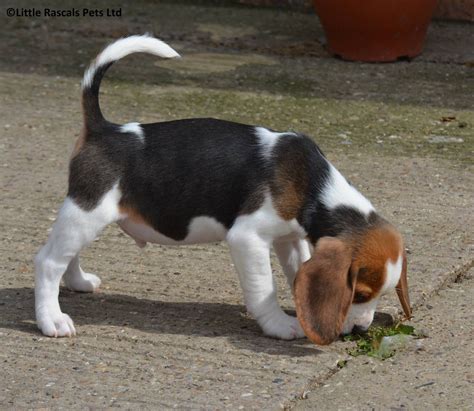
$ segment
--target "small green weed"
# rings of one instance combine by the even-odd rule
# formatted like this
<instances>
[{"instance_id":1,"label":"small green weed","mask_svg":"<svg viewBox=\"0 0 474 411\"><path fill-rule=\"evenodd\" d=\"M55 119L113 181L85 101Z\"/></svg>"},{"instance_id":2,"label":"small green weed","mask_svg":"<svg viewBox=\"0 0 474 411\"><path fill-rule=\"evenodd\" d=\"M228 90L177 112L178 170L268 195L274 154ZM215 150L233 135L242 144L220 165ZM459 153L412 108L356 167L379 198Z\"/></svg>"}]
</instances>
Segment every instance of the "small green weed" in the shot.
<instances>
[{"instance_id":1,"label":"small green weed","mask_svg":"<svg viewBox=\"0 0 474 411\"><path fill-rule=\"evenodd\" d=\"M413 326L401 324L400 323L394 326L378 327L370 327L366 334L351 334L344 337L344 341L356 341L356 348L348 349L348 353L352 356L366 355L384 360L384 359L392 357L395 353L396 349L392 347L381 347L382 338L388 336L395 336L400 335L402 341L410 338L405 336L413 336L416 338L421 338L422 336L416 332Z\"/></svg>"},{"instance_id":2,"label":"small green weed","mask_svg":"<svg viewBox=\"0 0 474 411\"><path fill-rule=\"evenodd\" d=\"M344 368L347 364L347 360L344 360L342 359L338 361L336 365L340 369Z\"/></svg>"}]
</instances>

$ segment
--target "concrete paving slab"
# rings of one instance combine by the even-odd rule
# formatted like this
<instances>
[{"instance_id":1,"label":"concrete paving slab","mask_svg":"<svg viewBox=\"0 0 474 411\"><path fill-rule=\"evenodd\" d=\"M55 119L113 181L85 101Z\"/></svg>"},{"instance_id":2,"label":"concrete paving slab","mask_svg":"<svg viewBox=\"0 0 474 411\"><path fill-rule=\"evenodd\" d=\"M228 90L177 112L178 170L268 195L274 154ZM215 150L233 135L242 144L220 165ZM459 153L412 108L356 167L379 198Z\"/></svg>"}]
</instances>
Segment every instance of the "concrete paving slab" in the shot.
<instances>
[{"instance_id":1,"label":"concrete paving slab","mask_svg":"<svg viewBox=\"0 0 474 411\"><path fill-rule=\"evenodd\" d=\"M419 329L424 329L428 337L417 341L412 347L393 358L382 361L365 357L359 357L350 362L348 366L307 394L307 398L297 403L293 410L314 410L318 409L347 410L371 409L376 410L411 410L431 409L436 410L470 410L474 401L474 392L472 388L474 381L471 363L474 353L474 320L472 314L472 302L474 298L473 270L461 281L450 285L433 298L428 304L417 311L418 319L412 323Z\"/></svg>"}]
</instances>

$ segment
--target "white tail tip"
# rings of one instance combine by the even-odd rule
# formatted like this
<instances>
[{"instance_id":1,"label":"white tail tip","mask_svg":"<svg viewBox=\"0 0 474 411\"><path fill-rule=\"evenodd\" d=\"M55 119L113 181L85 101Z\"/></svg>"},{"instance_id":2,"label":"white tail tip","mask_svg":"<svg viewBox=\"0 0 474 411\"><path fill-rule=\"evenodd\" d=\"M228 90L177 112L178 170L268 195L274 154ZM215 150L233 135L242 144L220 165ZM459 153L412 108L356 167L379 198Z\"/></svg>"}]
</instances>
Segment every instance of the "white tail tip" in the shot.
<instances>
[{"instance_id":1,"label":"white tail tip","mask_svg":"<svg viewBox=\"0 0 474 411\"><path fill-rule=\"evenodd\" d=\"M166 58L175 58L180 56L175 50L162 41L148 35L133 35L133 36L122 38L108 45L96 58L86 71L82 83L82 88L90 87L93 81L94 75L98 67L105 65L118 60L130 54L143 52L144 53L153 54L159 57Z\"/></svg>"}]
</instances>

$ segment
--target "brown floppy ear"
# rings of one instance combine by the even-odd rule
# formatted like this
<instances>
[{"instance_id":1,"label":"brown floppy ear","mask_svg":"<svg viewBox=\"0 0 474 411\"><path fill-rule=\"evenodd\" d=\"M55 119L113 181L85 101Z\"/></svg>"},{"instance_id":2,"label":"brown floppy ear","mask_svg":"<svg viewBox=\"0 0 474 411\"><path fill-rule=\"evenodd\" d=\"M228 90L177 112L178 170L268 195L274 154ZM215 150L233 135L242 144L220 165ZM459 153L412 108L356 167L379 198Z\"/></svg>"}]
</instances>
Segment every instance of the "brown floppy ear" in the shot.
<instances>
[{"instance_id":1,"label":"brown floppy ear","mask_svg":"<svg viewBox=\"0 0 474 411\"><path fill-rule=\"evenodd\" d=\"M407 319L410 319L412 315L409 296L408 292L407 271L407 260L406 251L404 251L403 258L403 263L401 275L398 283L396 287L396 291L401 304L405 315Z\"/></svg>"},{"instance_id":2,"label":"brown floppy ear","mask_svg":"<svg viewBox=\"0 0 474 411\"><path fill-rule=\"evenodd\" d=\"M322 237L316 244L312 258L302 265L296 276L294 284L294 293L297 317L307 337L316 344L323 345L329 344L337 338L342 330L343 324L353 298L357 273L351 272L352 250L347 243L340 239L332 237Z\"/></svg>"}]
</instances>

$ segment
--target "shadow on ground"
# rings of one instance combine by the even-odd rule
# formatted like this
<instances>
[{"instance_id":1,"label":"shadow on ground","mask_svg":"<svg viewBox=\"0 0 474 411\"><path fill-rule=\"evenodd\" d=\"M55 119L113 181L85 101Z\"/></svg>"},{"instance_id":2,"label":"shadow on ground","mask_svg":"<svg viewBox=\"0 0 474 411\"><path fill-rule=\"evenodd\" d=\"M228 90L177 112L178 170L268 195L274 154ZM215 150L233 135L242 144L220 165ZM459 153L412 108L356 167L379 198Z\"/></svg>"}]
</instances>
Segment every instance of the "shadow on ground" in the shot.
<instances>
[{"instance_id":1,"label":"shadow on ground","mask_svg":"<svg viewBox=\"0 0 474 411\"><path fill-rule=\"evenodd\" d=\"M62 288L60 298L60 303L64 311L70 314L78 326L98 325L102 326L131 327L147 333L172 334L206 337L226 337L237 348L277 355L302 356L320 354L319 350L307 340L284 341L273 339L263 336L256 322L247 316L244 306L221 303L183 302L165 302L118 294L110 294L100 293L92 294L76 293ZM0 290L0 326L38 335L39 333L34 322L34 288L7 288ZM392 317L385 313L376 313L375 325L386 325L392 323ZM295 312L287 311L292 316Z\"/></svg>"},{"instance_id":2,"label":"shadow on ground","mask_svg":"<svg viewBox=\"0 0 474 411\"><path fill-rule=\"evenodd\" d=\"M245 307L238 305L215 303L185 302L163 302L117 294L89 294L75 293L62 288L60 298L60 303L64 311L71 315L77 326L98 325L102 326L129 327L148 333L171 334L205 337L215 337L224 336L237 348L277 355L302 356L319 354L321 352L306 340L284 341L264 337L256 323L245 314ZM0 317L3 323L7 317L11 320L0 326L34 334L39 333L34 322L34 288L8 288L0 290Z\"/></svg>"}]
</instances>

